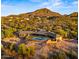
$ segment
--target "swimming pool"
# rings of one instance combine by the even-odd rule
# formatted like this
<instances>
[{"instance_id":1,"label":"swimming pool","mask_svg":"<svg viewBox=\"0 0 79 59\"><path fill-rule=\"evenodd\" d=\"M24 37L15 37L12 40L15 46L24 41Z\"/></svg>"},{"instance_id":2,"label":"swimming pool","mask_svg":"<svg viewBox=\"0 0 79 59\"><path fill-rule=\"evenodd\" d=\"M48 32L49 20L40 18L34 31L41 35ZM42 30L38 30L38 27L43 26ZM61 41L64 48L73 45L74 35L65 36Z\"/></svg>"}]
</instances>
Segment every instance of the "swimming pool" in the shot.
<instances>
[{"instance_id":1,"label":"swimming pool","mask_svg":"<svg viewBox=\"0 0 79 59\"><path fill-rule=\"evenodd\" d=\"M31 38L34 40L45 40L50 39L48 37L38 36L36 37Z\"/></svg>"}]
</instances>

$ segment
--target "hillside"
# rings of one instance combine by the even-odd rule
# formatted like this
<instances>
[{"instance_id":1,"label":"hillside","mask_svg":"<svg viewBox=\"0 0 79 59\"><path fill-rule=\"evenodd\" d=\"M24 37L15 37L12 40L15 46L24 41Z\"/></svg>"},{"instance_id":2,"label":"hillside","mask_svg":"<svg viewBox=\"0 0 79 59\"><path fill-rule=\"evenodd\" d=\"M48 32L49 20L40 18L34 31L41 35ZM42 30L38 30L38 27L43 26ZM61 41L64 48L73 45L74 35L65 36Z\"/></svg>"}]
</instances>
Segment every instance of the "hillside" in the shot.
<instances>
[{"instance_id":1,"label":"hillside","mask_svg":"<svg viewBox=\"0 0 79 59\"><path fill-rule=\"evenodd\" d=\"M2 51L1 49L2 54L1 52L2 57L0 58L7 59L5 58L10 59L76 59L78 58L77 54L78 56L78 46L77 48L78 40L78 35L77 37L78 30L78 26L77 28L78 22L77 24L78 20L78 13L76 12L71 13L73 14L67 15L62 15L56 12L54 12L48 9L44 8L43 9L39 9L33 12L25 13L17 15L12 15L6 16L1 17L1 45L2 45L1 47ZM35 39L37 40L32 40ZM45 39L47 40L44 40Z\"/></svg>"},{"instance_id":2,"label":"hillside","mask_svg":"<svg viewBox=\"0 0 79 59\"><path fill-rule=\"evenodd\" d=\"M74 16L78 17L78 12L74 12L69 15L72 16L74 17Z\"/></svg>"},{"instance_id":3,"label":"hillside","mask_svg":"<svg viewBox=\"0 0 79 59\"><path fill-rule=\"evenodd\" d=\"M49 17L54 16L61 16L59 13L53 12L50 10L46 8L41 9L37 10L32 13L34 16L42 16L40 17L47 16L51 16Z\"/></svg>"},{"instance_id":4,"label":"hillside","mask_svg":"<svg viewBox=\"0 0 79 59\"><path fill-rule=\"evenodd\" d=\"M4 17L1 18L2 21L1 22L2 27L1 25L2 29L2 37L7 36L3 33L6 33L7 34L5 30L10 30L14 32L15 31L19 31L17 30L21 31L20 30L28 31L26 30L37 31L38 29L42 29L47 31L54 32L57 34L63 35L65 38L77 38L77 28L78 14L77 12L73 12L72 14L64 16L65 15L61 15L58 13L50 11L49 9L43 8L44 9L39 9L33 12L23 14L17 15L11 15ZM7 29L4 29L5 28Z\"/></svg>"},{"instance_id":5,"label":"hillside","mask_svg":"<svg viewBox=\"0 0 79 59\"><path fill-rule=\"evenodd\" d=\"M31 59L38 59L36 58L43 59L53 59L51 58L56 59L77 59L78 57L78 50L76 49L78 49L77 45L78 47L77 43L78 45L77 40L63 40L61 41L54 42L51 44L50 42L48 45L47 41L26 41L26 43L23 43L17 44L19 42L16 42L16 44L5 42L2 42L3 45L2 50L2 58L12 58L10 59L15 58L16 59L17 58L18 59L23 58L21 59L25 58L26 59L26 58Z\"/></svg>"},{"instance_id":6,"label":"hillside","mask_svg":"<svg viewBox=\"0 0 79 59\"><path fill-rule=\"evenodd\" d=\"M53 12L50 10L46 8L41 8L43 9L39 9L33 12L26 13L18 15L11 15L8 17L13 16L13 17L16 16L26 16L24 17L35 16L44 17L44 16L48 17L46 16L52 16L50 17L55 16L60 16L62 15L56 12Z\"/></svg>"}]
</instances>

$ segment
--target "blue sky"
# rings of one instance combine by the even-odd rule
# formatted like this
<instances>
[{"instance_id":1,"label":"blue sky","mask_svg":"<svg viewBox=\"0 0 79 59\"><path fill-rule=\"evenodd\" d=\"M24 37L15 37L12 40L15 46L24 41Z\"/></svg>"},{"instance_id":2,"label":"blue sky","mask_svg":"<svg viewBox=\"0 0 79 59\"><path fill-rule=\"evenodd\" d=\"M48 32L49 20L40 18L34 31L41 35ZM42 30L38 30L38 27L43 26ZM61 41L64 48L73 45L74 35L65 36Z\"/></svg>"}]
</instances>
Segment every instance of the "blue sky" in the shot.
<instances>
[{"instance_id":1,"label":"blue sky","mask_svg":"<svg viewBox=\"0 0 79 59\"><path fill-rule=\"evenodd\" d=\"M78 0L1 0L1 15L4 16L10 15L13 14L17 14L31 12L41 8L47 8L55 12L59 12L61 14L69 14L73 12L77 12L78 10L78 5L77 7L78 3Z\"/></svg>"}]
</instances>

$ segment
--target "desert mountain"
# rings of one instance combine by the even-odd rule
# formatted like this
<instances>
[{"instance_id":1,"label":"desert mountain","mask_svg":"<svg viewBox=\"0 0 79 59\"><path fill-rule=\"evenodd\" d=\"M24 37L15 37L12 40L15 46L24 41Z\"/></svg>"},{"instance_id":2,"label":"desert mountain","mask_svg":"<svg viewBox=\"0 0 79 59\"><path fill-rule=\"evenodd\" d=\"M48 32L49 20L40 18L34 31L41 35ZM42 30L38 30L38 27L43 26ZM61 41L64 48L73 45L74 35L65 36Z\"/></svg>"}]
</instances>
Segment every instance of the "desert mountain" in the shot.
<instances>
[{"instance_id":1,"label":"desert mountain","mask_svg":"<svg viewBox=\"0 0 79 59\"><path fill-rule=\"evenodd\" d=\"M62 15L56 12L54 12L46 8L41 8L43 9L39 9L32 12L24 13L17 15L10 15L7 17L21 17L23 18L28 17L32 17L30 18L35 17L57 17L62 16ZM78 16L78 12L74 12L70 14L68 15L70 16L74 16L72 17L77 16ZM66 15L65 14L65 16L66 16Z\"/></svg>"},{"instance_id":2,"label":"desert mountain","mask_svg":"<svg viewBox=\"0 0 79 59\"><path fill-rule=\"evenodd\" d=\"M33 12L32 14L36 16L61 16L59 13L53 12L50 10L46 8L42 8L44 9L39 9Z\"/></svg>"},{"instance_id":3,"label":"desert mountain","mask_svg":"<svg viewBox=\"0 0 79 59\"><path fill-rule=\"evenodd\" d=\"M62 15L56 12L53 12L50 10L46 8L41 8L43 9L39 9L33 12L26 13L20 14L16 16L25 17L36 16L41 17L54 16L60 16ZM12 16L12 17L17 15L8 15L11 16Z\"/></svg>"},{"instance_id":4,"label":"desert mountain","mask_svg":"<svg viewBox=\"0 0 79 59\"><path fill-rule=\"evenodd\" d=\"M69 15L71 16L78 16L78 12L74 12Z\"/></svg>"}]
</instances>

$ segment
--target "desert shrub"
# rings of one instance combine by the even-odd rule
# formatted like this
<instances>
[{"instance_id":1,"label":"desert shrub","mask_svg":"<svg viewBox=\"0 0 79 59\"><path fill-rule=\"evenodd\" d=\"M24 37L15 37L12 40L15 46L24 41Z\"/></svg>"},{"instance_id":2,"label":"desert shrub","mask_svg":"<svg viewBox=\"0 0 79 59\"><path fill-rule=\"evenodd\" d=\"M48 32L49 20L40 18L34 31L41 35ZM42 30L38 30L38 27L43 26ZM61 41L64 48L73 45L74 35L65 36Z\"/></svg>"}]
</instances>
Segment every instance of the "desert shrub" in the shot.
<instances>
[{"instance_id":1,"label":"desert shrub","mask_svg":"<svg viewBox=\"0 0 79 59\"><path fill-rule=\"evenodd\" d=\"M48 54L48 59L67 59L67 57L65 53L66 52L61 51L57 52L58 51L54 51Z\"/></svg>"},{"instance_id":2,"label":"desert shrub","mask_svg":"<svg viewBox=\"0 0 79 59\"><path fill-rule=\"evenodd\" d=\"M27 46L23 43L19 45L18 49L18 53L20 54L24 54L31 55L29 54L33 55L34 51L34 48L32 47L25 47Z\"/></svg>"},{"instance_id":3,"label":"desert shrub","mask_svg":"<svg viewBox=\"0 0 79 59\"><path fill-rule=\"evenodd\" d=\"M34 55L35 51L35 48L30 46L30 48L29 46L26 50L30 52L27 54Z\"/></svg>"},{"instance_id":4,"label":"desert shrub","mask_svg":"<svg viewBox=\"0 0 79 59\"><path fill-rule=\"evenodd\" d=\"M5 37L13 37L14 35L13 36L14 29L12 28L8 28L10 29L5 29Z\"/></svg>"},{"instance_id":5,"label":"desert shrub","mask_svg":"<svg viewBox=\"0 0 79 59\"><path fill-rule=\"evenodd\" d=\"M70 32L71 36L69 37L73 38L77 37L77 32L76 31L72 31Z\"/></svg>"},{"instance_id":6,"label":"desert shrub","mask_svg":"<svg viewBox=\"0 0 79 59\"><path fill-rule=\"evenodd\" d=\"M25 44L20 44L18 47L18 54L22 54L20 55L25 54L26 54L26 48Z\"/></svg>"},{"instance_id":7,"label":"desert shrub","mask_svg":"<svg viewBox=\"0 0 79 59\"><path fill-rule=\"evenodd\" d=\"M67 56L71 59L78 59L78 53L71 49L69 53L67 53Z\"/></svg>"},{"instance_id":8,"label":"desert shrub","mask_svg":"<svg viewBox=\"0 0 79 59\"><path fill-rule=\"evenodd\" d=\"M20 44L18 48L18 54L21 55L23 56L21 57L25 57L29 58L34 55L34 50L35 52L34 47L25 47L27 46L23 43L24 44Z\"/></svg>"},{"instance_id":9,"label":"desert shrub","mask_svg":"<svg viewBox=\"0 0 79 59\"><path fill-rule=\"evenodd\" d=\"M4 31L1 31L1 38L3 39L5 36Z\"/></svg>"},{"instance_id":10,"label":"desert shrub","mask_svg":"<svg viewBox=\"0 0 79 59\"><path fill-rule=\"evenodd\" d=\"M13 50L14 46L13 42L10 46L10 50Z\"/></svg>"},{"instance_id":11,"label":"desert shrub","mask_svg":"<svg viewBox=\"0 0 79 59\"><path fill-rule=\"evenodd\" d=\"M55 32L58 34L66 38L67 38L67 32L61 29L59 29Z\"/></svg>"}]
</instances>

